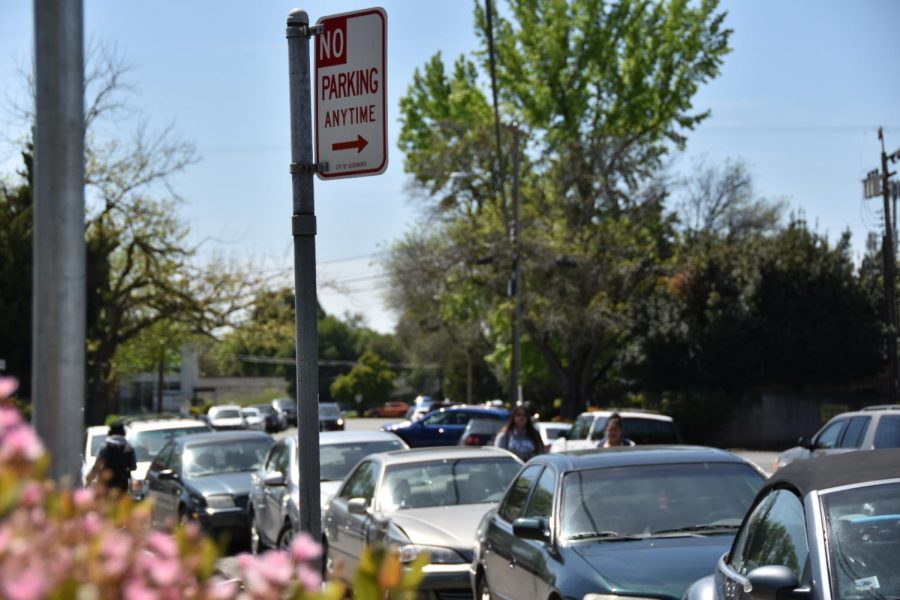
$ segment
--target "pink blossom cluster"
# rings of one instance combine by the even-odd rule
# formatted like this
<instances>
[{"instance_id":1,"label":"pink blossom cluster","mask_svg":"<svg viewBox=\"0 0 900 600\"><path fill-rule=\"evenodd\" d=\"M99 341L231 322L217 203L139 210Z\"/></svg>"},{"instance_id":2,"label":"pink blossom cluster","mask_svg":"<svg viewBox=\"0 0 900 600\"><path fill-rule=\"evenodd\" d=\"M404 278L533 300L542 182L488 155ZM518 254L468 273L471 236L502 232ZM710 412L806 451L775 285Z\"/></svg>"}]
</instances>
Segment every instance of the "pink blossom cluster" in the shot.
<instances>
[{"instance_id":1,"label":"pink blossom cluster","mask_svg":"<svg viewBox=\"0 0 900 600\"><path fill-rule=\"evenodd\" d=\"M44 447L37 435L27 422L23 421L19 412L14 406L0 402L0 464L21 466L35 463L44 453ZM13 378L0 377L0 400L11 397L17 388L17 381Z\"/></svg>"},{"instance_id":2,"label":"pink blossom cluster","mask_svg":"<svg viewBox=\"0 0 900 600\"><path fill-rule=\"evenodd\" d=\"M321 547L307 534L303 534L294 540L290 553L272 550L258 556L243 554L238 557L238 564L246 590L246 595L253 600L277 600L289 594L296 598L315 597L322 587L322 581L318 571L310 567L310 563L321 556Z\"/></svg>"}]
</instances>

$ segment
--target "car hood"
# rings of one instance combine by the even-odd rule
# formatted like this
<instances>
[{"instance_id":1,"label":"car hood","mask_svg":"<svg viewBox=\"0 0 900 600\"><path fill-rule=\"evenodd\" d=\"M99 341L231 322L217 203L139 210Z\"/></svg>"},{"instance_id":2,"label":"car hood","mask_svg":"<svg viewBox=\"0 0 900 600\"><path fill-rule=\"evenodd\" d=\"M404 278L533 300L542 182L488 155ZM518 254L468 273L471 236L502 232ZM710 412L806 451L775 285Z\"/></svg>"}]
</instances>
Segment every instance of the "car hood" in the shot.
<instances>
[{"instance_id":1,"label":"car hood","mask_svg":"<svg viewBox=\"0 0 900 600\"><path fill-rule=\"evenodd\" d=\"M471 551L477 527L485 513L496 506L495 502L494 503L472 504L399 510L389 515L390 520L398 528L415 544L458 548Z\"/></svg>"},{"instance_id":2,"label":"car hood","mask_svg":"<svg viewBox=\"0 0 900 600\"><path fill-rule=\"evenodd\" d=\"M221 494L229 494L238 496L243 495L248 495L251 488L251 476L252 472L225 473L193 478L189 479L189 485L198 492L204 495Z\"/></svg>"},{"instance_id":3,"label":"car hood","mask_svg":"<svg viewBox=\"0 0 900 600\"><path fill-rule=\"evenodd\" d=\"M706 537L687 537L655 538L636 541L598 542L577 543L571 548L580 556L604 579L612 591L636 595L658 596L662 594L679 600L691 583L714 572L719 558L730 549L734 535L714 535Z\"/></svg>"}]
</instances>

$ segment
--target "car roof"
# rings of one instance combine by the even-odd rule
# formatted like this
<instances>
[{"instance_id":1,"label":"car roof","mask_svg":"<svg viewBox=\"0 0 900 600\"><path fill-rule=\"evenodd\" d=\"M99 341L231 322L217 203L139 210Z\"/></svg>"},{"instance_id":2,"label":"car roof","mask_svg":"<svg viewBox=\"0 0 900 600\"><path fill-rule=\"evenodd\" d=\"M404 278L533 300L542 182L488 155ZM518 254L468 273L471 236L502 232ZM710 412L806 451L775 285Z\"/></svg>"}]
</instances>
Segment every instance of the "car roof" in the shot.
<instances>
[{"instance_id":1,"label":"car roof","mask_svg":"<svg viewBox=\"0 0 900 600\"><path fill-rule=\"evenodd\" d=\"M333 444L364 442L389 441L402 441L399 437L390 432L378 431L333 431L329 432L321 432L319 435L319 442L321 446Z\"/></svg>"},{"instance_id":2,"label":"car roof","mask_svg":"<svg viewBox=\"0 0 900 600\"><path fill-rule=\"evenodd\" d=\"M618 413L622 418L637 419L645 419L665 421L673 422L673 418L667 415L663 415L658 413L630 410L624 410L611 409L607 410L602 410L586 411L580 414L578 418L589 416L596 418L603 417L608 417L614 413Z\"/></svg>"},{"instance_id":3,"label":"car roof","mask_svg":"<svg viewBox=\"0 0 900 600\"><path fill-rule=\"evenodd\" d=\"M767 482L763 489L770 489L774 487L789 487L795 489L803 498L811 491L826 489L884 479L900 477L900 447L889 449L864 450L817 457L812 460L797 461L777 471Z\"/></svg>"},{"instance_id":4,"label":"car roof","mask_svg":"<svg viewBox=\"0 0 900 600\"><path fill-rule=\"evenodd\" d=\"M201 445L205 443L224 443L248 440L261 439L267 439L271 441L273 438L268 434L259 431L237 430L232 431L220 431L179 437L174 442L181 446L186 446Z\"/></svg>"},{"instance_id":5,"label":"car roof","mask_svg":"<svg viewBox=\"0 0 900 600\"><path fill-rule=\"evenodd\" d=\"M446 446L444 447L429 447L390 451L372 455L374 457L379 457L381 461L387 465L403 464L443 460L450 460L464 458L500 458L504 457L513 458L518 462L522 462L514 455L503 449L491 447L461 446Z\"/></svg>"},{"instance_id":6,"label":"car roof","mask_svg":"<svg viewBox=\"0 0 900 600\"><path fill-rule=\"evenodd\" d=\"M196 419L180 418L165 418L163 419L145 420L130 422L125 425L126 429L130 432L152 431L161 430L174 429L192 426L208 428L208 425L202 421Z\"/></svg>"},{"instance_id":7,"label":"car roof","mask_svg":"<svg viewBox=\"0 0 900 600\"><path fill-rule=\"evenodd\" d=\"M542 454L532 459L532 463L537 462L555 465L561 471L627 466L705 462L713 462L746 464L758 469L753 463L734 454L721 449L701 446L681 445L640 445L631 447L597 448L585 450L546 454Z\"/></svg>"}]
</instances>

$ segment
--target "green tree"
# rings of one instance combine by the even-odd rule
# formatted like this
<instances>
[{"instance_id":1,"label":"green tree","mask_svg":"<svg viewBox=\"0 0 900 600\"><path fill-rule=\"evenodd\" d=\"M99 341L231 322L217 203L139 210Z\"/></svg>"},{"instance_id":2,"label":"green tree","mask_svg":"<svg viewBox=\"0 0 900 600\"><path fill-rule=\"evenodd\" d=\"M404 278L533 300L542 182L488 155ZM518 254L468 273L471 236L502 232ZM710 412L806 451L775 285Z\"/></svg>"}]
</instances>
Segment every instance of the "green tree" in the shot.
<instances>
[{"instance_id":1,"label":"green tree","mask_svg":"<svg viewBox=\"0 0 900 600\"><path fill-rule=\"evenodd\" d=\"M386 361L372 351L365 351L349 373L336 378L331 385L331 394L336 400L348 403L353 403L358 395L363 399L360 408L364 408L379 405L389 400L396 374L390 370Z\"/></svg>"},{"instance_id":2,"label":"green tree","mask_svg":"<svg viewBox=\"0 0 900 600\"><path fill-rule=\"evenodd\" d=\"M669 148L683 146L686 134L708 115L692 110L692 99L700 85L717 75L730 38L715 1L650 3L628 0L609 3L596 0L510 0L508 18L496 19L497 74L504 122L503 146L509 158L515 137L522 148L520 185L526 345L533 345L556 382L563 400L562 413L570 418L583 408L588 397L610 381L628 347L631 307L648 295L671 248L672 228L661 207L666 192L654 179ZM512 258L510 194L498 184L516 161L494 161L492 110L481 87L489 57L482 51L479 66L461 56L448 73L439 54L418 71L401 103L402 125L399 142L406 156L405 167L426 199L427 212L446 248L446 269L436 271L445 283L430 310L440 310L463 303L478 313L483 333L498 351L492 355L501 361L508 344L511 304L505 293ZM476 24L484 42L482 7L476 4ZM409 304L407 316L420 315L423 307ZM478 277L470 275L471 265L481 264ZM394 276L391 284L402 289L404 283Z\"/></svg>"}]
</instances>

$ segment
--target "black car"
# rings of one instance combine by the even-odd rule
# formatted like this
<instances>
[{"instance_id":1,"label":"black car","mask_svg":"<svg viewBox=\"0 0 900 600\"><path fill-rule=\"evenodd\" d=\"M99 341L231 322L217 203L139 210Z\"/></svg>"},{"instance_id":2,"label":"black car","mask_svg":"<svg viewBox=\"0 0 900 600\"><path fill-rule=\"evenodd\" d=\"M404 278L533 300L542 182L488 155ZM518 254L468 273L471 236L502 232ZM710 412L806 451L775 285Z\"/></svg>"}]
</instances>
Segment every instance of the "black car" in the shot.
<instances>
[{"instance_id":1,"label":"black car","mask_svg":"<svg viewBox=\"0 0 900 600\"><path fill-rule=\"evenodd\" d=\"M764 480L762 472L750 462L722 450L692 446L646 447L639 446L542 455L530 459L509 487L499 505L484 516L476 533L474 557L470 571L472 588L476 598L614 600L642 599L680 600L688 586L708 570L730 546L741 519Z\"/></svg>"},{"instance_id":2,"label":"black car","mask_svg":"<svg viewBox=\"0 0 900 600\"><path fill-rule=\"evenodd\" d=\"M294 426L298 426L297 401L292 398L280 398L272 400L272 407L282 415L286 427Z\"/></svg>"},{"instance_id":3,"label":"black car","mask_svg":"<svg viewBox=\"0 0 900 600\"><path fill-rule=\"evenodd\" d=\"M259 431L231 431L186 436L172 440L160 450L147 472L145 486L153 502L153 522L166 525L193 520L199 522L205 531L217 537L225 532L230 539L246 537L249 531L248 510L248 499L251 487L251 474L256 471L273 443L271 436Z\"/></svg>"},{"instance_id":4,"label":"black car","mask_svg":"<svg viewBox=\"0 0 900 600\"><path fill-rule=\"evenodd\" d=\"M692 585L687 595L688 600L726 599L731 600L826 600L837 599L860 600L884 600L900 598L900 449L884 449L827 456L808 461L798 461L778 471L758 493L729 552L721 557L713 574Z\"/></svg>"},{"instance_id":5,"label":"black car","mask_svg":"<svg viewBox=\"0 0 900 600\"><path fill-rule=\"evenodd\" d=\"M319 431L340 431L345 429L345 422L337 403L319 403Z\"/></svg>"}]
</instances>

